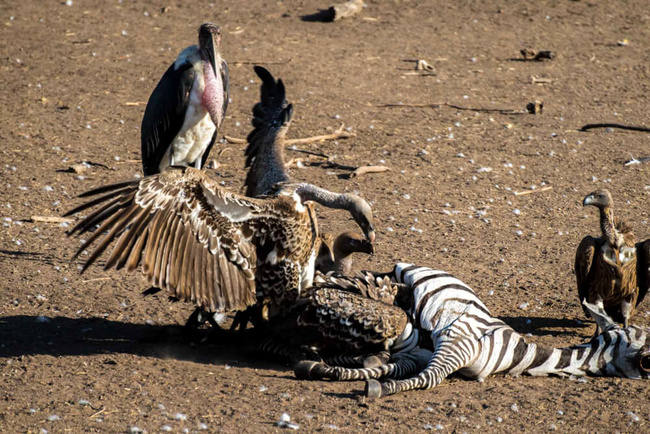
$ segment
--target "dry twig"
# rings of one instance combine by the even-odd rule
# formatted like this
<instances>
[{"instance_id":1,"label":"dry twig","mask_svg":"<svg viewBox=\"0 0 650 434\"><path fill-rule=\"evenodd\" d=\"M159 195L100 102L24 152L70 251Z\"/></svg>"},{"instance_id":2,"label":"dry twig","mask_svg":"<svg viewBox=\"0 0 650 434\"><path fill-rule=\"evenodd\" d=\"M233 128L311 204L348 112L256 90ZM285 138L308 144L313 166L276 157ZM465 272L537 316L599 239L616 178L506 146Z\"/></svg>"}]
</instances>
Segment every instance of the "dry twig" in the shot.
<instances>
[{"instance_id":1,"label":"dry twig","mask_svg":"<svg viewBox=\"0 0 650 434\"><path fill-rule=\"evenodd\" d=\"M486 108L477 108L465 107L452 104L445 102L440 103L414 104L397 104L393 103L383 104L378 105L378 107L407 107L430 108L438 108L444 106L452 108L459 110L474 111L479 112L497 112L503 114L526 114L529 112L525 110L506 109L502 109L494 108L496 109Z\"/></svg>"},{"instance_id":2,"label":"dry twig","mask_svg":"<svg viewBox=\"0 0 650 434\"><path fill-rule=\"evenodd\" d=\"M629 126L627 125L612 123L598 123L594 124L588 124L581 127L580 131L587 131L591 129L602 128L614 128L633 131L646 132L650 132L650 128L646 127Z\"/></svg>"},{"instance_id":3,"label":"dry twig","mask_svg":"<svg viewBox=\"0 0 650 434\"><path fill-rule=\"evenodd\" d=\"M624 165L626 166L640 164L648 162L650 162L650 156L636 158L632 155L630 160L626 161Z\"/></svg>"},{"instance_id":4,"label":"dry twig","mask_svg":"<svg viewBox=\"0 0 650 434\"><path fill-rule=\"evenodd\" d=\"M360 176L369 173L379 173L384 172L390 170L388 167L384 166L360 166L349 175L350 178L352 178Z\"/></svg>"},{"instance_id":5,"label":"dry twig","mask_svg":"<svg viewBox=\"0 0 650 434\"><path fill-rule=\"evenodd\" d=\"M287 60L279 61L239 61L229 62L236 65L278 65L290 63L292 61L292 57Z\"/></svg>"},{"instance_id":6,"label":"dry twig","mask_svg":"<svg viewBox=\"0 0 650 434\"><path fill-rule=\"evenodd\" d=\"M105 411L106 407L101 408L99 411L98 411L87 418L91 419L97 416Z\"/></svg>"},{"instance_id":7,"label":"dry twig","mask_svg":"<svg viewBox=\"0 0 650 434\"><path fill-rule=\"evenodd\" d=\"M112 278L108 277L98 277L100 278L96 278L85 280L83 280L83 283L89 283L99 281L109 280Z\"/></svg>"},{"instance_id":8,"label":"dry twig","mask_svg":"<svg viewBox=\"0 0 650 434\"><path fill-rule=\"evenodd\" d=\"M517 196L525 195L542 192L548 191L552 189L554 187L550 186L532 190L518 191L514 192L514 195Z\"/></svg>"},{"instance_id":9,"label":"dry twig","mask_svg":"<svg viewBox=\"0 0 650 434\"><path fill-rule=\"evenodd\" d=\"M285 145L308 144L328 140L344 139L356 136L356 134L344 130L345 126L346 125L342 124L334 133L303 138L297 139L291 139L285 140ZM237 138L225 135L224 138L230 143L239 144L243 144L247 143L246 139Z\"/></svg>"},{"instance_id":10,"label":"dry twig","mask_svg":"<svg viewBox=\"0 0 650 434\"><path fill-rule=\"evenodd\" d=\"M35 216L31 216L30 221L36 223L36 222L53 223L67 223L74 222L74 220L75 219L56 216L43 216L33 215Z\"/></svg>"}]
</instances>

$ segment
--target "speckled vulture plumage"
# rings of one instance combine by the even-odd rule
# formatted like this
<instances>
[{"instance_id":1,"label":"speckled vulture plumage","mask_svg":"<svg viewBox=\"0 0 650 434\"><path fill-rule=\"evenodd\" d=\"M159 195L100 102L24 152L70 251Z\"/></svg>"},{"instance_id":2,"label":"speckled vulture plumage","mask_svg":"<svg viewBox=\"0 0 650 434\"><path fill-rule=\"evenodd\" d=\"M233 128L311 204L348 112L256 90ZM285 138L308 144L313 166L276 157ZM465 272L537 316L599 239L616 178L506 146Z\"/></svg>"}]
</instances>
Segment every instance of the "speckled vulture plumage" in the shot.
<instances>
[{"instance_id":1,"label":"speckled vulture plumage","mask_svg":"<svg viewBox=\"0 0 650 434\"><path fill-rule=\"evenodd\" d=\"M285 270L288 264L299 272L311 253L314 226L306 209L297 196L283 195L268 199L247 198L224 189L199 169L172 167L159 174L141 179L99 188L84 194L83 197L103 195L70 211L65 215L73 215L93 206L100 205L95 211L81 220L69 233L78 235L94 230L96 225L101 225L82 245L76 255L89 248L94 241L101 239L84 264L84 271L104 252L113 241L117 240L104 268L125 268L131 272L141 264L144 275L152 285L167 289L178 299L195 302L200 306L215 312L240 310L256 303L255 277L262 269L267 277L275 267L282 270L274 273L288 280L282 300L290 294L297 298L299 291L299 281L288 279ZM273 299L274 287L270 287L266 295Z\"/></svg>"},{"instance_id":2,"label":"speckled vulture plumage","mask_svg":"<svg viewBox=\"0 0 650 434\"><path fill-rule=\"evenodd\" d=\"M309 303L296 321L300 327L314 327L325 341L314 344L327 352L331 352L332 348L339 348L347 352L359 354L373 354L390 348L404 331L408 323L408 318L405 312L393 304L399 288L390 279L368 273L360 273L354 276L344 276L331 273L325 275L318 273L310 292Z\"/></svg>"},{"instance_id":3,"label":"speckled vulture plumage","mask_svg":"<svg viewBox=\"0 0 650 434\"><path fill-rule=\"evenodd\" d=\"M605 189L588 194L583 201L583 206L592 205L599 209L601 237L585 236L576 250L575 269L579 296L581 303L585 301L602 307L609 316L627 326L636 306L642 301L648 291L649 271L648 253L650 248L650 241L638 243L631 227L613 216L613 202L611 193ZM589 313L585 308L585 313L588 317Z\"/></svg>"}]
</instances>

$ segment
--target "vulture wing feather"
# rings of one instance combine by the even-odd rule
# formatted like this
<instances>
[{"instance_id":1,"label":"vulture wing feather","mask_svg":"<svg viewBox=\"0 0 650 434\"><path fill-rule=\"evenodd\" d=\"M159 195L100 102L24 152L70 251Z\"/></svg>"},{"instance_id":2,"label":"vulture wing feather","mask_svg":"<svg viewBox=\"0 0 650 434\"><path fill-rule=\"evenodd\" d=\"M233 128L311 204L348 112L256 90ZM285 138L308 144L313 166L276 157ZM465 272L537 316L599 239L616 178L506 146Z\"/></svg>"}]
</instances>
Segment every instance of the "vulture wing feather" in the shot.
<instances>
[{"instance_id":1,"label":"vulture wing feather","mask_svg":"<svg viewBox=\"0 0 650 434\"><path fill-rule=\"evenodd\" d=\"M107 207L96 198L92 202L104 210L98 214L94 213L78 224L79 228L88 230L87 219L102 225L80 249L87 249L91 243L103 237L86 262L84 269L91 264L117 239L115 246L106 264L107 268L127 266L130 271L140 265L149 283L170 290L175 297L185 300L195 300L199 305L214 311L242 310L256 302L254 277L256 254L249 235L245 237L240 228L249 221L258 217L267 218L265 202L247 199L222 189L202 172L191 168L170 168L162 173L136 181L121 184L114 188L101 188L96 191L109 192L104 198L112 205Z\"/></svg>"}]
</instances>

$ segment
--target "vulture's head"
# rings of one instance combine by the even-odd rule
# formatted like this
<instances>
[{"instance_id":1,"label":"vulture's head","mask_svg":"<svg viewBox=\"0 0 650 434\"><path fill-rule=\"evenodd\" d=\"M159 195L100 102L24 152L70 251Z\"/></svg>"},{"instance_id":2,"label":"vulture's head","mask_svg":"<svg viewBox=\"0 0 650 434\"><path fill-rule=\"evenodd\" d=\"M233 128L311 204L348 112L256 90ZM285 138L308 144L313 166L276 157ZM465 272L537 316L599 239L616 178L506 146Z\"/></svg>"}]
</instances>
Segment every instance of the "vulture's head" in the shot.
<instances>
[{"instance_id":1,"label":"vulture's head","mask_svg":"<svg viewBox=\"0 0 650 434\"><path fill-rule=\"evenodd\" d=\"M375 232L373 224L373 216L371 207L365 200L358 196L346 193L344 196L348 199L349 203L348 207L349 211L356 222L363 231L367 240L372 244L375 240Z\"/></svg>"},{"instance_id":2,"label":"vulture's head","mask_svg":"<svg viewBox=\"0 0 650 434\"><path fill-rule=\"evenodd\" d=\"M340 234L335 240L333 248L336 259L343 258L357 252L369 254L374 254L374 247L372 243L362 235L361 235L351 231Z\"/></svg>"},{"instance_id":3,"label":"vulture's head","mask_svg":"<svg viewBox=\"0 0 650 434\"><path fill-rule=\"evenodd\" d=\"M583 202L583 206L591 205L600 208L611 207L613 201L611 193L606 189L600 189L591 193L584 198Z\"/></svg>"}]
</instances>

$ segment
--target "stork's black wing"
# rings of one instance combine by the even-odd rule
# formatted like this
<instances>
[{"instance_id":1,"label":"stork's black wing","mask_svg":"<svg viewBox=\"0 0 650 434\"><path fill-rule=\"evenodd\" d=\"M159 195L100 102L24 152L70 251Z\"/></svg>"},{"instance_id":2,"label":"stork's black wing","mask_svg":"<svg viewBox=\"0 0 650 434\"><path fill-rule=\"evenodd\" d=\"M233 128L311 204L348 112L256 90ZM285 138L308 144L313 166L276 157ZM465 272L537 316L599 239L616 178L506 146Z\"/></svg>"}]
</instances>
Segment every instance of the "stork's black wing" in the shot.
<instances>
[{"instance_id":1,"label":"stork's black wing","mask_svg":"<svg viewBox=\"0 0 650 434\"><path fill-rule=\"evenodd\" d=\"M636 245L637 255L637 282L639 289L636 306L637 306L642 302L648 291L650 286L650 240L647 240Z\"/></svg>"},{"instance_id":2,"label":"stork's black wing","mask_svg":"<svg viewBox=\"0 0 650 434\"><path fill-rule=\"evenodd\" d=\"M161 161L172 142L182 127L185 116L185 112L189 103L189 96L196 74L190 63L184 63L175 70L175 64L171 65L164 74L151 95L147 104L141 127L141 147L143 170L146 176L157 173Z\"/></svg>"}]
</instances>

